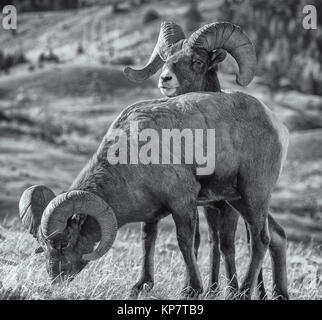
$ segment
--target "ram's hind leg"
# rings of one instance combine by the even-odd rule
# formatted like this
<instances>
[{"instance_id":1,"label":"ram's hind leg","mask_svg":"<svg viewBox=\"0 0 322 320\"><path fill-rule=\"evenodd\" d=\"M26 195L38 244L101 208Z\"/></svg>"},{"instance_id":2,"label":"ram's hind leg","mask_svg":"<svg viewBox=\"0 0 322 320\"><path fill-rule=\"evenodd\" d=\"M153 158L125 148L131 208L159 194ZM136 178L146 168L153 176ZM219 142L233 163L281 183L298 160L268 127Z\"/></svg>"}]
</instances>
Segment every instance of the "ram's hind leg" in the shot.
<instances>
[{"instance_id":1,"label":"ram's hind leg","mask_svg":"<svg viewBox=\"0 0 322 320\"><path fill-rule=\"evenodd\" d=\"M261 267L257 282L258 284L258 288L257 286L258 293L260 300L265 300L267 299L267 295L265 287L263 274L263 270Z\"/></svg>"},{"instance_id":2,"label":"ram's hind leg","mask_svg":"<svg viewBox=\"0 0 322 320\"><path fill-rule=\"evenodd\" d=\"M260 300L265 300L267 299L267 295L265 287L263 273L263 269L261 268L258 278L257 283L257 289ZM246 230L247 236L247 243L249 251L250 256L251 254L250 237L250 233L246 221L245 223Z\"/></svg>"},{"instance_id":3,"label":"ram's hind leg","mask_svg":"<svg viewBox=\"0 0 322 320\"><path fill-rule=\"evenodd\" d=\"M273 295L278 299L283 299L288 300L289 298L287 282L286 252L286 235L282 227L275 221L273 217L269 214L268 218L270 235L271 235L271 241L269 246L272 263L274 287L273 290Z\"/></svg>"},{"instance_id":4,"label":"ram's hind leg","mask_svg":"<svg viewBox=\"0 0 322 320\"><path fill-rule=\"evenodd\" d=\"M250 299L253 292L256 286L258 277L260 272L264 257L270 241L268 226L268 209L269 199L262 199L254 197L246 197L241 200L231 202L231 205L241 213L248 225L250 233L251 247L251 256L247 272L240 290L243 295L243 298Z\"/></svg>"},{"instance_id":5,"label":"ram's hind leg","mask_svg":"<svg viewBox=\"0 0 322 320\"><path fill-rule=\"evenodd\" d=\"M226 201L222 201L214 203L214 207L209 207L205 208L205 215L207 219L211 244L210 263L209 292L216 292L218 288L219 282L220 254L222 253L224 259L227 278L231 293L234 294L238 291L238 285L235 258L235 234L239 215L235 210L228 205Z\"/></svg>"},{"instance_id":6,"label":"ram's hind leg","mask_svg":"<svg viewBox=\"0 0 322 320\"><path fill-rule=\"evenodd\" d=\"M238 292L238 284L236 267L235 260L235 237L239 215L233 208L229 206L225 200L220 208L220 217L219 221L220 225L219 231L220 241L220 249L224 259L225 264L226 276L228 280L228 284L232 295Z\"/></svg>"},{"instance_id":7,"label":"ram's hind leg","mask_svg":"<svg viewBox=\"0 0 322 320\"><path fill-rule=\"evenodd\" d=\"M219 209L215 207L205 207L204 209L209 229L210 251L209 279L209 283L208 292L213 293L217 291L219 284L220 257L219 240L219 220L220 218Z\"/></svg>"},{"instance_id":8,"label":"ram's hind leg","mask_svg":"<svg viewBox=\"0 0 322 320\"><path fill-rule=\"evenodd\" d=\"M200 243L200 237L199 220L199 215L197 211L195 224L195 230L194 251L196 259L197 261L198 259L198 254ZM188 273L186 273L185 282L185 287L189 287L189 277ZM188 271L189 270L185 271L188 272Z\"/></svg>"},{"instance_id":9,"label":"ram's hind leg","mask_svg":"<svg viewBox=\"0 0 322 320\"><path fill-rule=\"evenodd\" d=\"M142 223L142 229L143 251L143 262L141 274L139 281L134 285L131 291L130 298L137 298L140 292L145 288L148 290L152 290L154 283L154 255L155 243L157 236L157 229L159 220L149 223Z\"/></svg>"},{"instance_id":10,"label":"ram's hind leg","mask_svg":"<svg viewBox=\"0 0 322 320\"><path fill-rule=\"evenodd\" d=\"M195 226L195 237L194 246L196 261L198 258L198 254L200 243L200 237L199 220L199 214L197 211Z\"/></svg>"}]
</instances>

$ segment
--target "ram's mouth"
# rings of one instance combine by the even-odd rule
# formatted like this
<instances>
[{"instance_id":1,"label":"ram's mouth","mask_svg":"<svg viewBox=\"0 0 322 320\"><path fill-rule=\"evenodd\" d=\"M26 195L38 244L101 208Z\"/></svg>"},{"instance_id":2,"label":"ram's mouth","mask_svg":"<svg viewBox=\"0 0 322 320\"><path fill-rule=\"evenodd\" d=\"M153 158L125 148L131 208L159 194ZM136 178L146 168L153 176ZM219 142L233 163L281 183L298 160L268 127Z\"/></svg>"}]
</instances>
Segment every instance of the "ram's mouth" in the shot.
<instances>
[{"instance_id":1,"label":"ram's mouth","mask_svg":"<svg viewBox=\"0 0 322 320\"><path fill-rule=\"evenodd\" d=\"M159 88L162 94L168 97L171 97L176 95L177 87L173 87L159 86Z\"/></svg>"}]
</instances>

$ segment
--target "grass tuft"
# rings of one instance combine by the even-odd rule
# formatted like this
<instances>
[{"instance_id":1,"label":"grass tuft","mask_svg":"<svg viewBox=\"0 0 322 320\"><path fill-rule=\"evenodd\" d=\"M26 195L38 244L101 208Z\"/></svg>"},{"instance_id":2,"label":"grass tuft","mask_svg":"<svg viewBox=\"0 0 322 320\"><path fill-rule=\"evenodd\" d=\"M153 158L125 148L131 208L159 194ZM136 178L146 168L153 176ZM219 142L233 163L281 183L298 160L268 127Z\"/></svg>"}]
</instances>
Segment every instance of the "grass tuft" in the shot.
<instances>
[{"instance_id":1,"label":"grass tuft","mask_svg":"<svg viewBox=\"0 0 322 320\"><path fill-rule=\"evenodd\" d=\"M110 252L100 259L91 263L70 283L66 282L59 284L51 285L45 269L45 259L43 254L35 254L34 250L37 245L32 237L19 231L4 230L5 240L1 241L0 255L9 261L17 261L15 266L0 260L0 299L65 299L69 300L82 299L100 300L105 299L128 299L131 288L139 277L141 268L141 260L140 256L141 248L140 232L136 229L125 228L120 230L117 238ZM144 291L140 294L139 299L179 299L184 280L184 263L180 252L178 248L174 230L170 228L163 228L160 232L156 247L155 264L155 285L151 291ZM313 243L303 245L290 242L287 249L288 260L289 291L292 299L322 299L320 246ZM208 269L209 261L209 245L206 232L202 232L202 238L198 262L205 288L207 288L209 276ZM224 274L224 267L221 263L220 289L216 292L211 294L205 292L199 299L221 300L231 298L237 299L238 296L231 297L229 284ZM236 260L239 281L246 271L248 262L248 254L246 245L242 239L236 241ZM272 278L270 260L267 254L264 263L264 279L269 299L271 298Z\"/></svg>"}]
</instances>

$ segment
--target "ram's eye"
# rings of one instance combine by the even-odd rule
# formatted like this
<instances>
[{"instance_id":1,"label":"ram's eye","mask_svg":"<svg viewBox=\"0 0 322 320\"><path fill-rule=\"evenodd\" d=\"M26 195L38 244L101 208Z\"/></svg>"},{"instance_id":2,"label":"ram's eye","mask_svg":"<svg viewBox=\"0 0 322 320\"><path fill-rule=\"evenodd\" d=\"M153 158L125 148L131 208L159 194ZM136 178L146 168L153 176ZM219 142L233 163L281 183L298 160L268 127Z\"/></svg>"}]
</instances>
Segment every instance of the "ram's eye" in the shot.
<instances>
[{"instance_id":1,"label":"ram's eye","mask_svg":"<svg viewBox=\"0 0 322 320\"><path fill-rule=\"evenodd\" d=\"M69 243L70 242L63 242L61 245L61 249L66 249L68 247Z\"/></svg>"},{"instance_id":2,"label":"ram's eye","mask_svg":"<svg viewBox=\"0 0 322 320\"><path fill-rule=\"evenodd\" d=\"M200 66L204 65L203 64L203 62L199 60L194 60L193 63L193 65Z\"/></svg>"},{"instance_id":3,"label":"ram's eye","mask_svg":"<svg viewBox=\"0 0 322 320\"><path fill-rule=\"evenodd\" d=\"M201 72L203 69L204 63L202 61L198 60L194 60L192 64L192 67L195 72Z\"/></svg>"}]
</instances>

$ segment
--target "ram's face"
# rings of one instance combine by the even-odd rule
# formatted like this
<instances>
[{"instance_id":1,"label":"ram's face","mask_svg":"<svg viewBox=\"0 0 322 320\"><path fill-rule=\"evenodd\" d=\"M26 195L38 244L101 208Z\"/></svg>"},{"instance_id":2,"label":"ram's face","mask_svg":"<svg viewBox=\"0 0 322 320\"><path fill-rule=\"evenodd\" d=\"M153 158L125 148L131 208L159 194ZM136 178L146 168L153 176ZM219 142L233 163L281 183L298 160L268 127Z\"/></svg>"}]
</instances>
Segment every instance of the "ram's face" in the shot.
<instances>
[{"instance_id":1,"label":"ram's face","mask_svg":"<svg viewBox=\"0 0 322 320\"><path fill-rule=\"evenodd\" d=\"M162 94L166 96L171 97L190 92L197 91L201 91L204 85L206 73L208 69L209 60L207 52L199 52L183 45L183 48L173 54L169 55L163 67L159 80L158 86Z\"/></svg>"},{"instance_id":2,"label":"ram's face","mask_svg":"<svg viewBox=\"0 0 322 320\"><path fill-rule=\"evenodd\" d=\"M49 242L42 239L39 241L44 252L45 257L46 261L46 269L50 278L54 282L58 282L64 280L70 281L86 266L87 262L81 258L84 254L88 252L84 246L84 240L82 236L80 236L79 231L75 228L68 228L68 235L63 235L62 237L58 237L53 240Z\"/></svg>"},{"instance_id":3,"label":"ram's face","mask_svg":"<svg viewBox=\"0 0 322 320\"><path fill-rule=\"evenodd\" d=\"M162 67L162 71L159 82L159 87L163 95L170 97L190 92L199 91L217 91L219 84L217 76L217 65L225 59L227 52L231 54L238 64L239 70L236 80L239 85L246 86L251 82L254 76L256 67L256 54L254 46L248 37L239 27L228 22L211 23L202 27L195 31L187 40L181 27L173 22L167 20L161 24L158 40L147 64L141 68L132 68L128 66L124 70L126 77L132 81L139 82L145 81L155 74Z\"/></svg>"},{"instance_id":4,"label":"ram's face","mask_svg":"<svg viewBox=\"0 0 322 320\"><path fill-rule=\"evenodd\" d=\"M37 239L40 246L35 253L44 253L46 262L46 269L52 281L71 280L85 267L88 262L99 258L107 252L112 245L116 235L117 229L117 222L114 212L103 199L96 195L87 191L79 190L72 190L56 196L51 189L42 185L37 185L29 188L24 191L20 199L19 206L19 214L23 224L30 233Z\"/></svg>"},{"instance_id":5,"label":"ram's face","mask_svg":"<svg viewBox=\"0 0 322 320\"><path fill-rule=\"evenodd\" d=\"M82 260L80 255L75 254L73 251L63 248L55 246L45 251L46 261L46 269L48 274L52 281L57 282L63 280L69 280L69 281L73 280L76 275L86 266L87 262Z\"/></svg>"}]
</instances>

